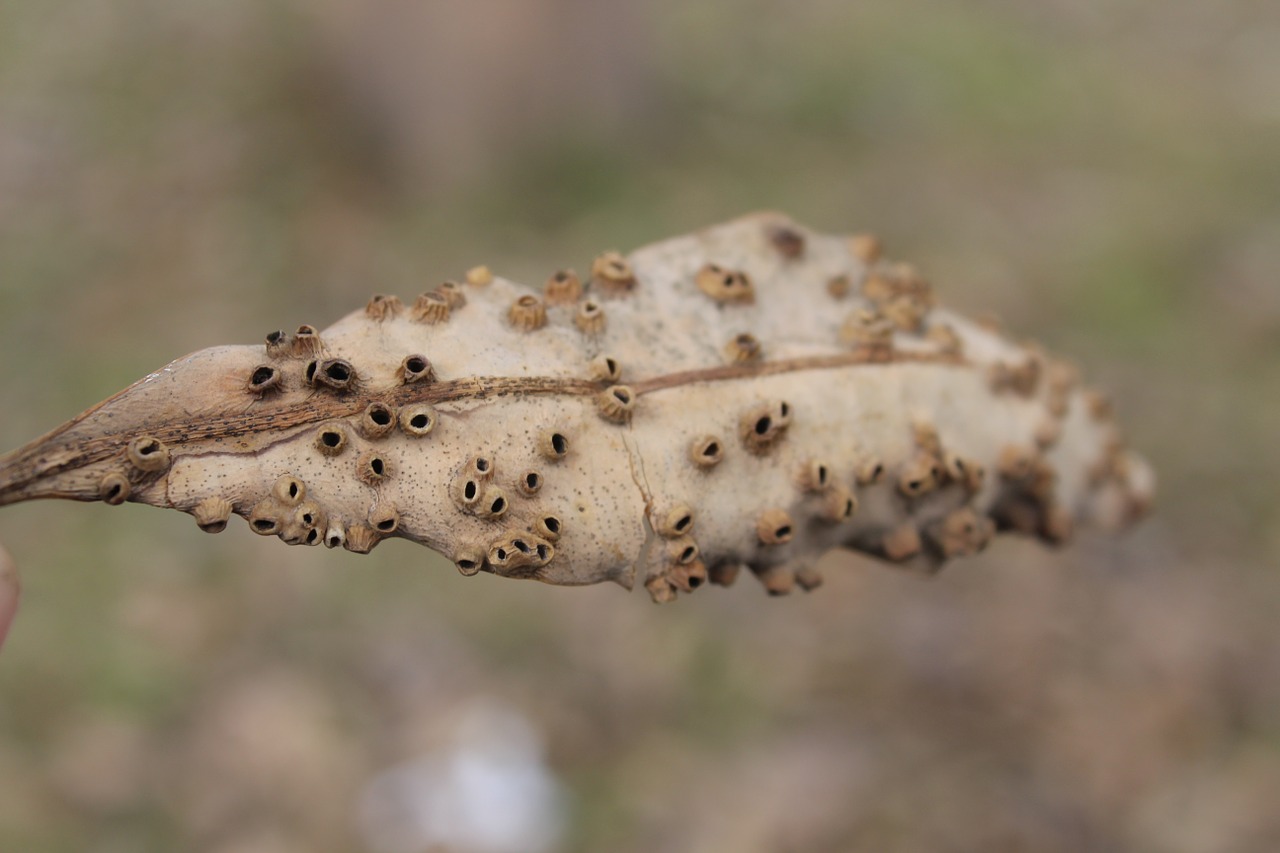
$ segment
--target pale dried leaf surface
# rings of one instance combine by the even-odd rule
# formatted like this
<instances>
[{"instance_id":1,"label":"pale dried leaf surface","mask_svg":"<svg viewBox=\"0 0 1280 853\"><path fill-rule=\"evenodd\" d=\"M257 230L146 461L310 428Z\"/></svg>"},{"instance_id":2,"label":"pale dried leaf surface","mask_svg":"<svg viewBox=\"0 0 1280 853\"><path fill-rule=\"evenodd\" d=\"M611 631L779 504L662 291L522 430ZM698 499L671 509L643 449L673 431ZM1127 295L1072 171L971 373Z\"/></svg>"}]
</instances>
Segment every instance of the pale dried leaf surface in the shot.
<instances>
[{"instance_id":1,"label":"pale dried leaf surface","mask_svg":"<svg viewBox=\"0 0 1280 853\"><path fill-rule=\"evenodd\" d=\"M1079 522L1118 529L1141 515L1152 498L1151 471L1125 447L1104 397L1081 386L1074 367L937 306L931 286L910 266L880 258L861 238L820 234L777 214L763 212L643 248L626 257L606 251L597 259L587 291L572 303L546 306L534 289L477 269L461 295L427 294L411 305L383 294L322 332L274 333L264 346L218 346L178 360L52 433L0 461L0 504L45 496L139 502L191 512L206 531L219 532L232 512L245 517L254 531L295 544L341 546L364 554L390 535L418 541L452 558L465 574L480 570L556 584L643 584L658 602L725 576L725 566L747 565L774 595L821 583L811 563L842 545L909 567L934 570L949 558L981 552L996 530L1013 530L1060 544ZM585 306L606 319L603 328L578 323ZM749 359L725 345L749 340ZM857 294L829 286L833 280L858 284Z\"/></svg>"}]
</instances>

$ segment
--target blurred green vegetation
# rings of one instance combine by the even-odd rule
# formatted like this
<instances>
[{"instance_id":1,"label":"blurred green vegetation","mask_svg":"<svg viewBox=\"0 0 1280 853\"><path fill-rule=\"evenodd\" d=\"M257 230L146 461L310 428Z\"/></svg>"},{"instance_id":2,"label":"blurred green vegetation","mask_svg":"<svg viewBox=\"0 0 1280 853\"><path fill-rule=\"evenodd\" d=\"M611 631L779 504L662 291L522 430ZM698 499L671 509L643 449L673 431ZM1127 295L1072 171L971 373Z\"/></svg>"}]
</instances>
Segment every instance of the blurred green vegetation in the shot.
<instances>
[{"instance_id":1,"label":"blurred green vegetation","mask_svg":"<svg viewBox=\"0 0 1280 853\"><path fill-rule=\"evenodd\" d=\"M316 851L361 849L355 803L372 775L443 737L442 720L475 697L496 697L534 721L573 800L567 844L574 850L1273 850L1280 846L1280 629L1280 507L1280 193L1280 10L1247 0L947 4L938 0L701 3L543 0L521 4L16 0L0 5L0 440L13 448L182 353L305 322L325 325L379 291L411 296L481 261L521 280L760 208L780 208L820 230L878 231L894 255L918 262L953 306L1001 314L1010 328L1079 358L1162 476L1157 515L1119 543L1087 535L1062 554L1011 541L927 584L851 559L833 560L818 594L768 601L748 582L659 608L614 589L563 590L485 578L466 580L424 549L392 541L367 558L279 546L237 528L208 540L179 514L51 504L5 509L0 534L25 571L25 606L0 663L0 849L30 851Z\"/></svg>"}]
</instances>

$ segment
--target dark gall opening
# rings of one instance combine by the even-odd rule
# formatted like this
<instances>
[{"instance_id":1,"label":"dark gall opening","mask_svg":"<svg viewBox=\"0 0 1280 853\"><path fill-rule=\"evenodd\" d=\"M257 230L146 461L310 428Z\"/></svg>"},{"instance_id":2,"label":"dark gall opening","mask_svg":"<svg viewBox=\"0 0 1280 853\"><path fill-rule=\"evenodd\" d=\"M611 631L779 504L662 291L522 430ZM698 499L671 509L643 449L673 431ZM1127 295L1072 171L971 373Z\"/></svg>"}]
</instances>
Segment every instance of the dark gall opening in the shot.
<instances>
[{"instance_id":1,"label":"dark gall opening","mask_svg":"<svg viewBox=\"0 0 1280 853\"><path fill-rule=\"evenodd\" d=\"M556 454L562 456L566 454L568 449L568 439L562 434L556 433L551 436L551 444L553 449Z\"/></svg>"},{"instance_id":2,"label":"dark gall opening","mask_svg":"<svg viewBox=\"0 0 1280 853\"><path fill-rule=\"evenodd\" d=\"M412 428L420 430L426 429L430 424L430 420L428 416L424 414L419 414L412 417L410 421L410 424Z\"/></svg>"},{"instance_id":3,"label":"dark gall opening","mask_svg":"<svg viewBox=\"0 0 1280 853\"><path fill-rule=\"evenodd\" d=\"M772 426L772 419L768 416L763 416L756 421L754 429L757 435L766 435Z\"/></svg>"},{"instance_id":4,"label":"dark gall opening","mask_svg":"<svg viewBox=\"0 0 1280 853\"><path fill-rule=\"evenodd\" d=\"M548 516L543 519L543 523L547 530L553 533L559 533L561 528L561 522L556 516Z\"/></svg>"},{"instance_id":5,"label":"dark gall opening","mask_svg":"<svg viewBox=\"0 0 1280 853\"><path fill-rule=\"evenodd\" d=\"M322 432L321 439L323 444L328 447L335 448L339 446L342 442L342 437L341 433L330 430Z\"/></svg>"},{"instance_id":6,"label":"dark gall opening","mask_svg":"<svg viewBox=\"0 0 1280 853\"><path fill-rule=\"evenodd\" d=\"M251 384L255 387L261 387L267 385L275 378L276 372L274 368L267 366L259 366L253 373L251 379Z\"/></svg>"}]
</instances>

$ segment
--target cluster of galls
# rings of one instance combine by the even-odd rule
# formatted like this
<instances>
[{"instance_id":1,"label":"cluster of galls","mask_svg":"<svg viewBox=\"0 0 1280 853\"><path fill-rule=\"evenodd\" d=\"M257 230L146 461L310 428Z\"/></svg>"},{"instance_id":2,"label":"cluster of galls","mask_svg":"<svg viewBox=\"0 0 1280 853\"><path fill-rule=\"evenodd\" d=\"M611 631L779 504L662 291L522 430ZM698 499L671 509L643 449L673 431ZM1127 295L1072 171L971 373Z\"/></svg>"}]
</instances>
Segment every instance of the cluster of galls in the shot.
<instances>
[{"instance_id":1,"label":"cluster of galls","mask_svg":"<svg viewBox=\"0 0 1280 853\"><path fill-rule=\"evenodd\" d=\"M318 544L321 537L327 529L327 515L316 501L307 499L307 490L304 482L290 474L277 479L269 495L253 506L247 518L252 530L261 535L277 535L286 543L295 545L306 544L311 545ZM215 510L222 510L226 501L221 498L211 498L199 505L202 514L213 515Z\"/></svg>"},{"instance_id":2,"label":"cluster of galls","mask_svg":"<svg viewBox=\"0 0 1280 853\"><path fill-rule=\"evenodd\" d=\"M655 603L666 603L674 600L679 592L691 593L704 584L709 578L707 566L701 559L699 546L691 535L694 524L693 510L688 505L678 504L665 511L654 526L661 539L660 544L653 546L660 549L659 561L663 568L646 579L645 586Z\"/></svg>"},{"instance_id":3,"label":"cluster of galls","mask_svg":"<svg viewBox=\"0 0 1280 853\"><path fill-rule=\"evenodd\" d=\"M280 478L267 496L251 505L238 506L226 497L209 497L189 509L202 530L213 533L223 531L232 513L244 513L252 530L261 535L276 535L288 544L339 546L364 554L399 529L400 517L395 507L377 500L365 519L354 520L332 517L318 501L307 496L307 483L291 473ZM314 430L313 451L326 458L350 456L353 476L370 486L377 486L394 474L390 459L376 448L375 443L396 433L415 440L427 437L437 427L438 417L434 407L424 403L397 406L377 399L352 416L331 420ZM304 325L295 333L273 332L266 337L266 353L271 360L252 369L246 381L247 393L259 399L291 390L336 394L343 400L359 388L359 376L354 366L346 359L325 357L325 345L314 327ZM136 469L155 473L167 469L170 461L167 448L154 439L145 436L130 444L130 461ZM425 355L412 354L404 358L395 375L402 386L435 381L434 367ZM375 296L365 309L370 319L381 321L398 315L404 308L396 297ZM103 497L114 503L128 497L127 485L114 478ZM362 440L367 444L359 449L354 446Z\"/></svg>"},{"instance_id":4,"label":"cluster of galls","mask_svg":"<svg viewBox=\"0 0 1280 853\"><path fill-rule=\"evenodd\" d=\"M631 293L637 285L637 279L628 261L617 251L608 251L597 257L592 263L590 280L586 285L574 270L566 269L555 272L545 283L542 296L527 294L517 297L507 310L506 318L511 328L521 332L534 332L547 326L549 308L565 306L572 308L572 323L583 335L596 336L604 331L606 324L606 313L598 297L605 299L622 297ZM589 287L592 296L583 297Z\"/></svg>"},{"instance_id":5,"label":"cluster of galls","mask_svg":"<svg viewBox=\"0 0 1280 853\"><path fill-rule=\"evenodd\" d=\"M607 316L599 300L583 297L586 290L605 298L627 295L636 285L636 279L627 260L617 252L605 252L594 260L588 285L572 270L560 270L548 278L542 295L522 294L506 308L505 319L514 331L532 333L548 326L550 308L570 306L574 325L587 336L603 332ZM511 577L533 577L552 560L564 527L561 518L553 514L540 515L527 529L504 529L490 541L461 543L455 550L454 561L461 574L470 576L484 570ZM473 456L455 474L449 486L449 495L459 510L475 518L501 527L510 516L513 500L534 498L544 485L544 475L536 469L523 470L506 485L500 483L497 463L491 456ZM636 403L635 391L618 383L622 369L616 360L603 354L587 365L590 378L602 386L595 403L602 418L617 423L626 423ZM449 310L466 303L460 287L448 282L436 292L421 295L412 310L411 319L432 324L449 319ZM564 459L569 453L569 439L563 431L547 430L539 438L539 453L552 465ZM466 284L482 288L494 280L487 267L477 267L466 274ZM371 302L368 310L372 319L383 320L388 314Z\"/></svg>"},{"instance_id":6,"label":"cluster of galls","mask_svg":"<svg viewBox=\"0 0 1280 853\"><path fill-rule=\"evenodd\" d=\"M898 495L903 499L909 519L902 524L884 532L873 550L891 561L899 562L911 559L929 550L933 557L943 560L976 554L985 548L994 534L994 524L974 508L971 503L986 481L986 470L980 463L950 451L944 447L937 430L932 424L919 422L912 428L916 454L898 470L895 486ZM964 505L921 527L910 517L917 506L933 494L948 487L958 487L967 498Z\"/></svg>"},{"instance_id":7,"label":"cluster of galls","mask_svg":"<svg viewBox=\"0 0 1280 853\"><path fill-rule=\"evenodd\" d=\"M454 556L454 562L463 575L473 575L484 569L512 578L531 578L557 554L553 543L560 537L564 525L557 515L545 515L535 522L535 530L504 530L492 542L463 544ZM493 482L499 468L486 456L475 456L464 464L449 486L449 493L460 510L485 521L500 521L511 506L506 490ZM536 495L543 486L543 476L535 470L526 470L513 481L517 493L528 498ZM547 437L567 451L566 438Z\"/></svg>"},{"instance_id":8,"label":"cluster of galls","mask_svg":"<svg viewBox=\"0 0 1280 853\"><path fill-rule=\"evenodd\" d=\"M530 529L504 529L489 541L465 543L459 546L454 556L456 566L463 575L471 576L484 569L506 577L535 577L555 556L555 544L563 534L564 524L560 517L553 514L542 514L534 521ZM468 460L455 474L449 488L450 496L459 510L484 521L502 525L512 505L507 489L498 483L498 465L489 456L475 456ZM568 439L563 432L548 430L539 438L539 449L546 460L553 463L561 461L569 453ZM544 475L534 468L519 473L511 482L514 493L527 499L533 499L543 487Z\"/></svg>"},{"instance_id":9,"label":"cluster of galls","mask_svg":"<svg viewBox=\"0 0 1280 853\"><path fill-rule=\"evenodd\" d=\"M220 533L233 513L244 514L255 533L278 536L288 544L339 546L365 554L383 538L396 534L401 521L397 509L376 499L366 518L353 521L331 517L316 499L307 497L307 484L292 473L280 478L265 498L249 505L239 505L225 497L209 497L189 509L203 531ZM270 332L264 344L267 361L254 367L244 381L247 394L259 400L291 392L330 393L338 400L353 400L362 380L351 361L330 356L317 329L305 324L292 334L281 331ZM328 458L350 455L353 475L368 486L377 486L394 474L390 459L376 448L376 442L397 433L416 440L431 435L439 420L433 407L424 403L399 406L375 399L355 414L323 423L314 431L313 451ZM139 482L158 476L170 466L170 451L157 439L144 435L128 445L129 474L109 473L102 484L102 498L110 503L122 502ZM408 311L409 320L430 325L447 320L452 309L465 305L466 297L458 283L446 282L434 291L422 294ZM395 376L402 386L435 382L435 370L426 355L411 354L404 358ZM365 313L372 321L381 322L400 316L407 310L396 296L376 295L366 304ZM483 283L484 270L468 272L468 282Z\"/></svg>"},{"instance_id":10,"label":"cluster of galls","mask_svg":"<svg viewBox=\"0 0 1280 853\"><path fill-rule=\"evenodd\" d=\"M694 512L687 504L679 503L657 515L650 515L650 523L665 543L648 561L652 566L644 585L656 603L672 602L679 592L690 593L707 581L728 587L736 580L741 568L736 562L716 561L709 568L701 558L699 547L692 535ZM852 490L835 482L829 464L810 459L797 474L796 486L813 504L806 508L806 516L837 525L855 514L859 503ZM777 448L785 438L793 418L793 408L787 401L775 400L752 405L740 414L737 441L752 456L765 457ZM759 548L766 550L789 544L795 537L799 528L789 512L781 507L768 507L758 512L742 536L753 538ZM821 585L821 577L812 567L786 564L752 566L753 571L771 595L787 594L797 584L807 591ZM724 460L725 450L723 439L713 435L695 437L688 450L689 460L699 469L708 473Z\"/></svg>"},{"instance_id":11,"label":"cluster of galls","mask_svg":"<svg viewBox=\"0 0 1280 853\"><path fill-rule=\"evenodd\" d=\"M446 281L435 290L422 293L408 309L408 318L413 322L425 325L434 325L448 321L453 311L466 305L467 299L462 286L454 281ZM372 297L365 307L366 317L375 322L381 322L398 317L405 313L405 306L397 296L380 294ZM487 284L493 278L486 268L478 267L467 273L467 283L479 285Z\"/></svg>"},{"instance_id":12,"label":"cluster of galls","mask_svg":"<svg viewBox=\"0 0 1280 853\"><path fill-rule=\"evenodd\" d=\"M109 505L119 505L127 501L135 488L153 482L168 470L172 462L172 456L168 447L158 438L147 435L134 438L126 445L125 458L127 464L123 470L108 471L98 483L98 498Z\"/></svg>"},{"instance_id":13,"label":"cluster of galls","mask_svg":"<svg viewBox=\"0 0 1280 853\"><path fill-rule=\"evenodd\" d=\"M987 479L982 464L946 449L935 427L919 422L913 429L915 454L897 467L892 476L880 460L866 459L844 478L826 460L807 458L795 473L794 484L799 493L793 507L800 521L839 525L853 519L860 506L856 489L892 488L905 519L897 525L857 535L847 543L898 564L926 554L936 562L976 554L988 545L1002 516L992 520L977 510L973 502ZM661 515L649 517L656 532L666 540L644 584L656 602L673 601L679 592L691 592L705 581L727 586L735 581L742 567L735 561L712 561L709 567L702 560L693 536L693 510L679 503ZM745 409L739 419L739 444L750 454L763 457L773 452L785 439L795 413L786 401L769 401ZM1033 484L1041 521L1034 532L1056 531L1062 522L1052 503L1052 475L1043 464L1031 464L1028 471L1001 466L1002 499L1022 499ZM822 577L805 559L793 557L777 560L764 559L750 568L771 595L785 595L797 586L807 591L821 585ZM776 506L759 509L742 535L752 536L762 556L793 541L801 527L790 510ZM711 435L698 437L689 448L690 459L703 470L711 470L724 458L723 440ZM928 507L931 497L949 488L965 495L962 505L941 513Z\"/></svg>"},{"instance_id":14,"label":"cluster of galls","mask_svg":"<svg viewBox=\"0 0 1280 853\"><path fill-rule=\"evenodd\" d=\"M947 324L925 322L937 304L931 285L912 264L883 261L880 241L870 235L858 235L849 239L849 252L863 264L864 272L861 283L861 293L867 305L856 308L847 315L839 330L840 341L852 348L859 362L886 363L894 360L894 335L899 332L924 336L936 345L940 356L956 357L962 354L961 339ZM847 276L839 275L827 283L827 293L836 300L843 300L853 289Z\"/></svg>"},{"instance_id":15,"label":"cluster of galls","mask_svg":"<svg viewBox=\"0 0 1280 853\"><path fill-rule=\"evenodd\" d=\"M1135 521L1147 511L1146 498L1136 486L1120 432L1113 422L1110 403L1104 395L1091 389L1080 390L1079 370L1070 363L1048 357L1035 343L1026 343L1022 359L1012 362L999 361L987 369L988 384L994 394L1011 394L1041 402L1045 411L1034 431L1032 447L1006 447L1002 453L1000 467L1007 488L991 512L1000 528L1036 535L1053 544L1070 539L1074 516L1065 508L1056 505L1052 497L1055 475L1042 455L1058 444L1074 397L1091 420L1111 433L1101 457L1089 472L1089 486L1096 492L1106 486L1117 486L1122 494L1121 518L1111 519L1113 524L1124 525Z\"/></svg>"}]
</instances>

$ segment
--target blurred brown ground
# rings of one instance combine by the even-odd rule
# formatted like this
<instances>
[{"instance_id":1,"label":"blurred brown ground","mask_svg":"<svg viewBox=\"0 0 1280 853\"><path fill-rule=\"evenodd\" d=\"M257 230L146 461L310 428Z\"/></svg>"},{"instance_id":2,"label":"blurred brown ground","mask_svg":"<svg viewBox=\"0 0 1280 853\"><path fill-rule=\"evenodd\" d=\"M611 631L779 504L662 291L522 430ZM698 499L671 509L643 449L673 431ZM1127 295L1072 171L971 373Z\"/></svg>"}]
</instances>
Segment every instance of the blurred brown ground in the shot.
<instances>
[{"instance_id":1,"label":"blurred brown ground","mask_svg":"<svg viewBox=\"0 0 1280 853\"><path fill-rule=\"evenodd\" d=\"M363 849L358 800L374 775L439 745L462 710L481 700L515 710L546 738L549 765L569 791L564 849L584 851L1274 851L1280 847L1280 192L1280 8L1260 0L945 3L940 0L703 3L564 0L456 3L148 0L12 0L0 9L0 446L14 447L180 354L303 322L326 325L379 290L411 296L478 262L533 283L606 247L628 248L758 208L780 208L821 230L878 230L894 254L919 262L953 306L1001 314L1008 326L1080 358L1162 477L1156 515L1119 542L1087 534L1061 554L1009 541L927 583L850 558L832 560L819 593L771 601L748 581L658 608L613 588L568 590L458 575L427 550L393 541L369 557L282 547L237 527L214 540L177 514L54 503L5 509L0 534L25 571L25 607L0 659L0 851L283 853Z\"/></svg>"}]
</instances>

